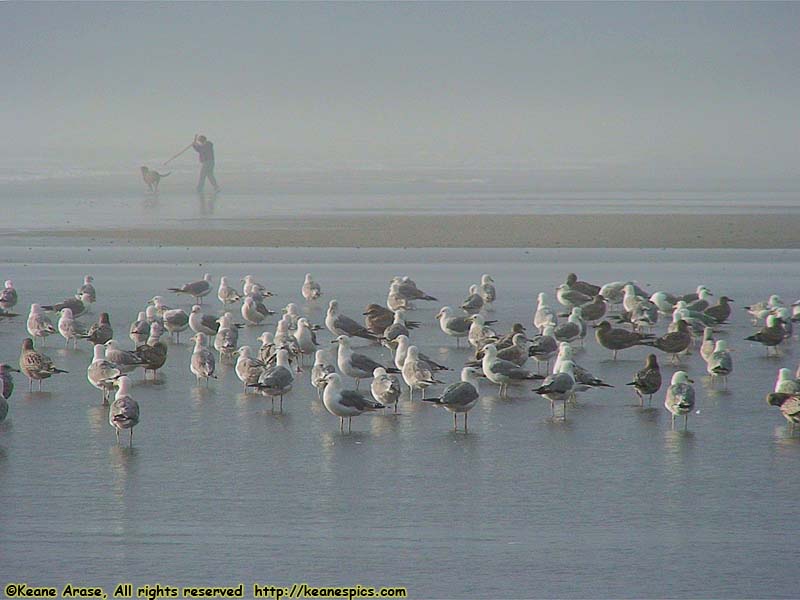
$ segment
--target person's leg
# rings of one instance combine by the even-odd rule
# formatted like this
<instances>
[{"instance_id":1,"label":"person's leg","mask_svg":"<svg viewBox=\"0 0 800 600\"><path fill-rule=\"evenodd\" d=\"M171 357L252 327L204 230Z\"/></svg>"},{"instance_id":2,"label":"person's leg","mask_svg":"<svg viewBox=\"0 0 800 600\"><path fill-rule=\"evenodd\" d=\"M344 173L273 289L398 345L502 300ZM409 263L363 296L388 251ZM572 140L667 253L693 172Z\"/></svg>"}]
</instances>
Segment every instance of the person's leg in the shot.
<instances>
[{"instance_id":1,"label":"person's leg","mask_svg":"<svg viewBox=\"0 0 800 600\"><path fill-rule=\"evenodd\" d=\"M214 168L215 164L212 160L212 162L207 163L207 172L206 172L208 180L210 181L216 191L218 191L219 187L215 178L214 173Z\"/></svg>"},{"instance_id":2,"label":"person's leg","mask_svg":"<svg viewBox=\"0 0 800 600\"><path fill-rule=\"evenodd\" d=\"M207 176L207 163L201 163L201 169L197 186L197 192L203 192L205 183L205 180Z\"/></svg>"}]
</instances>

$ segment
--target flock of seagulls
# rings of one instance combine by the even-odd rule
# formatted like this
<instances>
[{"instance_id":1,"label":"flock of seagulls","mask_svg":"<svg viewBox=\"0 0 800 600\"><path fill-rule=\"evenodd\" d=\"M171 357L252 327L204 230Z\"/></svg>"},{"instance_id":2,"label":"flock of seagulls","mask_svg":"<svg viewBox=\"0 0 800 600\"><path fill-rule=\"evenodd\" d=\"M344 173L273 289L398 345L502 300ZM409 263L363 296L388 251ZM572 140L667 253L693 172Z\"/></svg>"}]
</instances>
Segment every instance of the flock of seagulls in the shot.
<instances>
[{"instance_id":1,"label":"flock of seagulls","mask_svg":"<svg viewBox=\"0 0 800 600\"><path fill-rule=\"evenodd\" d=\"M397 413L404 386L410 399L436 404L453 414L454 429L458 431L458 414L463 415L463 431L468 431L468 412L480 401L481 378L499 387L499 397L507 397L510 386L525 386L550 402L552 417L566 419L568 405L576 401L577 395L599 387L614 387L576 363L576 348L583 348L591 330L598 346L610 352L613 361L624 351L639 345L659 351L678 367L697 345L711 381L724 386L735 367L728 342L714 337L731 321L733 300L724 294L717 300L709 288L701 284L691 293L646 292L633 281L619 281L598 285L582 281L572 272L555 291L556 304L542 291L532 315L533 335L519 322L506 332L497 331L492 315L498 296L493 278L485 273L458 307L442 306L435 317L441 332L461 348L463 339L473 354L461 367L449 367L422 353L412 341L416 329L435 325L408 318L418 302L439 302L407 276L392 277L385 304L368 303L357 320L347 315L335 298L328 302L323 325L313 324L309 317L324 292L308 273L299 289L307 307L287 303L273 331L262 331L258 350L238 342L242 327L263 327L275 312L265 305L275 294L249 274L241 279L241 290L221 276L217 292L222 314L203 313L203 303L216 287L209 273L200 280L167 289L175 295L189 297L194 303L189 310L169 306L163 295L153 296L127 329L132 348L114 336L109 312L101 312L97 321L87 326L78 320L98 301L93 278L88 274L74 295L54 304L31 303L26 325L30 337L23 339L18 369L7 364L0 365L0 421L5 420L14 386L13 373L21 373L41 391L44 380L67 373L41 350L49 336L61 335L67 348L86 342L93 345L93 358L87 369L88 382L102 393L102 404L110 404L108 419L119 440L121 430L128 430L131 444L141 409L132 395L130 374L140 368L155 379L170 355L165 336L180 344L180 334L191 329L193 348L187 368L204 387L217 377L217 361L232 364L245 393L263 394L283 408L283 400L313 356L310 379L327 411L339 418L341 431L351 431L353 416L388 408ZM746 308L757 330L745 339L763 345L768 355L791 341L794 322L800 320L800 301L788 305L775 295ZM782 367L766 403L779 408L792 427L800 421L800 373ZM685 429L695 406L695 390L687 369L674 372L664 394L664 405L673 420L683 416ZM663 389L658 356L652 352L626 385L633 387L642 407ZM0 293L0 321L16 318L19 293L9 279ZM358 350L365 345L383 345L392 355L382 362ZM317 340L319 331L331 333L330 343ZM361 380L371 380L367 391L360 390ZM664 321L668 326L659 336L656 331ZM352 389L345 386L345 377L355 381ZM238 304L242 322L234 316ZM452 382L451 369L460 375Z\"/></svg>"}]
</instances>

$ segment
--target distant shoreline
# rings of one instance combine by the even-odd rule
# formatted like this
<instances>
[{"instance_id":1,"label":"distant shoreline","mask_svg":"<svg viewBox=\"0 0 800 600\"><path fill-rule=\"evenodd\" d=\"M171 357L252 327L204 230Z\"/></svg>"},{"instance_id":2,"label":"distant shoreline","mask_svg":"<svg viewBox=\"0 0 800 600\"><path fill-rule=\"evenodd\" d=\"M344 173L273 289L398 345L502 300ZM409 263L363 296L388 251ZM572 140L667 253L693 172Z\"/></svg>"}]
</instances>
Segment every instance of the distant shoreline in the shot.
<instances>
[{"instance_id":1,"label":"distant shoreline","mask_svg":"<svg viewBox=\"0 0 800 600\"><path fill-rule=\"evenodd\" d=\"M208 220L208 227L182 228L138 228L41 230L23 233L5 232L2 237L71 240L81 243L113 242L135 245L188 246L314 247L519 248L698 248L787 249L800 248L800 216L788 215L541 215L401 215L378 215L282 220L260 219L244 221Z\"/></svg>"}]
</instances>

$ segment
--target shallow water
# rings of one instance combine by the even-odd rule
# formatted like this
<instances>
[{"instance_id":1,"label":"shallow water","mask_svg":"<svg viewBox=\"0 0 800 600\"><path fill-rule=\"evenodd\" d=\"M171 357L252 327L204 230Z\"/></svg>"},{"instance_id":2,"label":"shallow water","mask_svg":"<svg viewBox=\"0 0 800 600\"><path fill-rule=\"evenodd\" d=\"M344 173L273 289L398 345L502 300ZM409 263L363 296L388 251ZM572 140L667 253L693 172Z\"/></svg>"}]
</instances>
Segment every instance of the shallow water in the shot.
<instances>
[{"instance_id":1,"label":"shallow water","mask_svg":"<svg viewBox=\"0 0 800 600\"><path fill-rule=\"evenodd\" d=\"M432 323L440 304L460 304L469 283L489 271L498 283L497 326L506 330L515 320L530 325L537 291L551 292L569 270L596 282L632 278L654 290L690 291L700 282L734 298L738 309L726 335L734 349L735 370L727 391L711 388L697 352L682 365L696 380L698 414L690 416L688 432L671 430L661 391L646 410L624 384L642 364L646 348L628 349L616 362L590 338L577 361L616 387L584 394L565 421L551 420L549 405L522 386L501 400L494 385L482 385L482 400L470 414L470 434L453 433L451 415L430 405L401 400L400 414L355 417L352 435L340 435L337 419L326 412L304 372L284 402L284 412L271 411L269 399L244 394L230 367L207 389L197 387L188 368L190 348L173 344L159 384L144 383L138 371L133 393L143 412L132 449L117 446L98 392L84 378L91 354L86 344L73 352L51 337L45 351L71 373L46 381L44 393L27 394L27 384L18 377L8 422L0 427L0 460L2 579L39 584L211 584L307 582L318 585L405 585L412 597L796 597L793 556L797 546L796 498L800 435L792 436L778 411L763 401L780 367L797 368L797 353L790 345L780 358L766 358L762 348L742 340L753 329L740 307L774 293L796 300L800 253L752 251L350 250L43 248L4 248L2 277L16 280L23 311L31 301L57 301L71 293L88 271L95 276L99 299L93 313L108 309L118 336L128 348L127 326L151 295L163 292L172 305L189 306L164 290L208 272L237 279L250 272L276 292L273 308L298 299L303 274L310 270L323 287L326 300L337 296L345 313L358 319L366 302L384 302L389 276L407 273L442 303L421 306L410 317L426 324L412 335L423 351L458 369L467 356ZM0 360L16 364L25 321L0 323ZM262 328L246 328L241 339L253 345ZM323 309L309 310L312 321L323 322ZM663 358L665 378L675 369ZM373 347L364 351L389 359ZM205 309L220 309L215 299Z\"/></svg>"}]
</instances>

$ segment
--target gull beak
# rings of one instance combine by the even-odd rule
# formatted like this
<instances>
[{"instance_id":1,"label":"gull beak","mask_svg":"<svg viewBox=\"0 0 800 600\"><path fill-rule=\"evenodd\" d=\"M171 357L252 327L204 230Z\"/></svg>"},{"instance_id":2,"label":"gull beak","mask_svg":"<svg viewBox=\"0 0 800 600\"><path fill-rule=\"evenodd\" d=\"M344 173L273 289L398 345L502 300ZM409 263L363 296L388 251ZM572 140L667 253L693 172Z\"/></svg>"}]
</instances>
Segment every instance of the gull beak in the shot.
<instances>
[{"instance_id":1,"label":"gull beak","mask_svg":"<svg viewBox=\"0 0 800 600\"><path fill-rule=\"evenodd\" d=\"M690 383L694 383L694 380L689 378L687 378L687 381Z\"/></svg>"}]
</instances>

